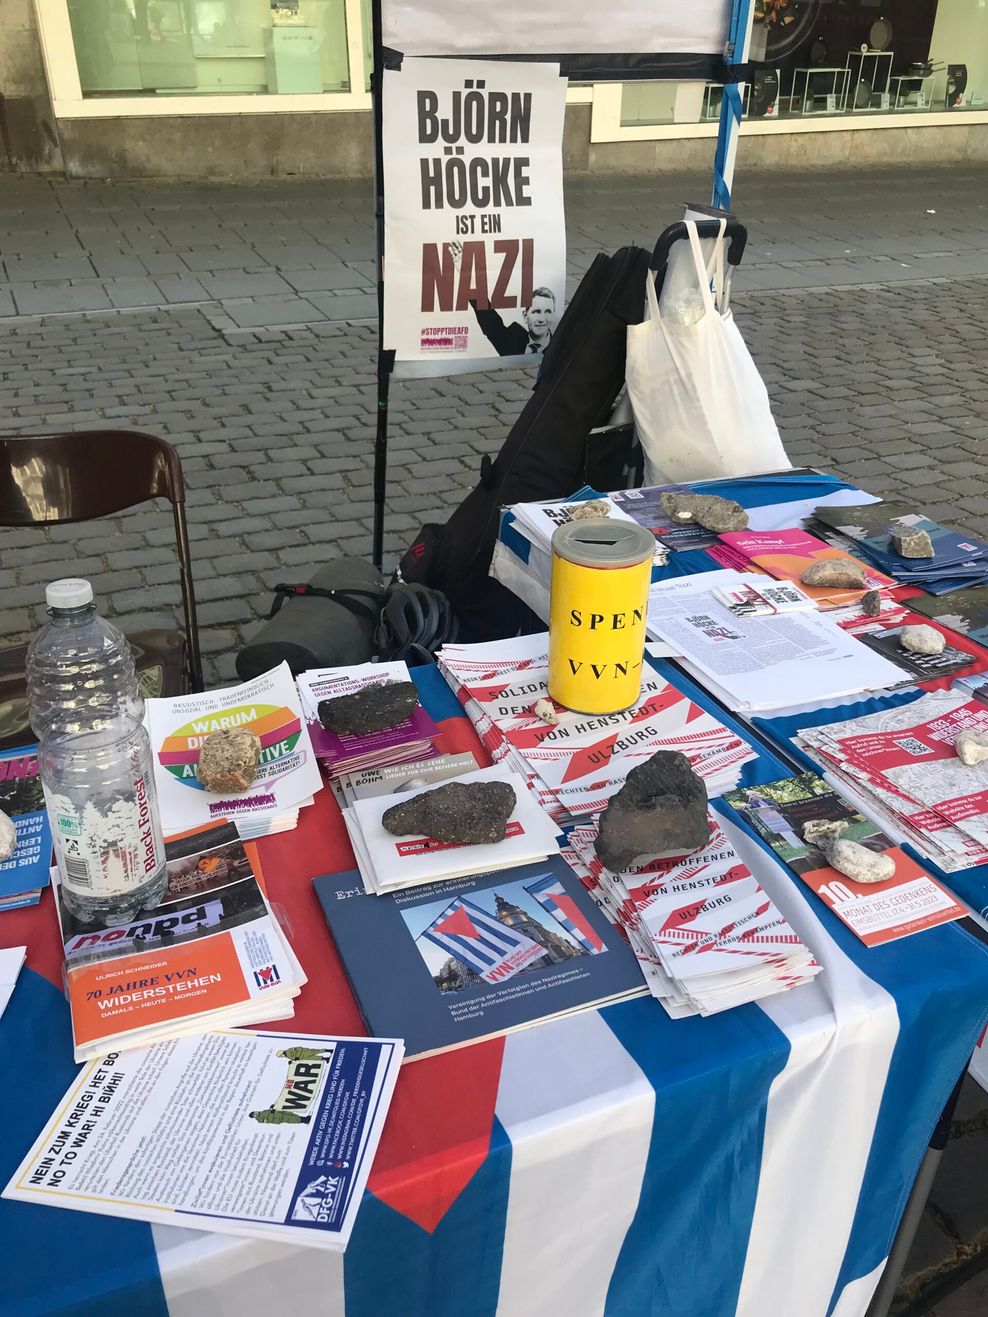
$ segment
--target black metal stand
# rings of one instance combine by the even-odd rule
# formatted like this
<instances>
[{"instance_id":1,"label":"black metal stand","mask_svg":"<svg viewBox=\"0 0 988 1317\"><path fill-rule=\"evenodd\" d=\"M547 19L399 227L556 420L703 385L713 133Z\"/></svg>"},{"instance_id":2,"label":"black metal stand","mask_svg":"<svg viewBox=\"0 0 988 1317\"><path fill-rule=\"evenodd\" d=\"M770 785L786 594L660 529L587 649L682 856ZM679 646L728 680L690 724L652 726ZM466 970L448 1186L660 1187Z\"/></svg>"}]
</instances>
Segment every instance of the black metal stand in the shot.
<instances>
[{"instance_id":1,"label":"black metal stand","mask_svg":"<svg viewBox=\"0 0 988 1317\"><path fill-rule=\"evenodd\" d=\"M384 187L383 164L383 77L384 63L381 0L372 0L372 23L373 67L371 79L374 143L374 198L376 243L378 323L376 428L374 454L372 562L380 570L382 566L387 483L388 428L388 410L390 379L394 364L394 353L384 351Z\"/></svg>"}]
</instances>

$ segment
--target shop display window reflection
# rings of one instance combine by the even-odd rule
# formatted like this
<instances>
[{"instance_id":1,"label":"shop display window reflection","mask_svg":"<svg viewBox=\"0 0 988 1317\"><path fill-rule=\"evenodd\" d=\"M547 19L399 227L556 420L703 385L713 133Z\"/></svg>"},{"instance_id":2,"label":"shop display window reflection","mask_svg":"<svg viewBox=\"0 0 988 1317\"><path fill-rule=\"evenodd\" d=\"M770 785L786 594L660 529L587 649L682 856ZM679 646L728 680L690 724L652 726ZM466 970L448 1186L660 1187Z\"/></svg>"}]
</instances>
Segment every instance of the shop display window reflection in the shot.
<instances>
[{"instance_id":1,"label":"shop display window reflection","mask_svg":"<svg viewBox=\"0 0 988 1317\"><path fill-rule=\"evenodd\" d=\"M745 106L746 117L763 119L874 114L916 115L988 109L988 0L882 0L880 5L868 0L756 0L751 52L754 73ZM622 93L621 123L628 126L697 122L709 118L720 97L720 84L626 83Z\"/></svg>"},{"instance_id":2,"label":"shop display window reflection","mask_svg":"<svg viewBox=\"0 0 988 1317\"><path fill-rule=\"evenodd\" d=\"M313 94L350 91L345 0L68 0L68 11L83 96L226 94Z\"/></svg>"}]
</instances>

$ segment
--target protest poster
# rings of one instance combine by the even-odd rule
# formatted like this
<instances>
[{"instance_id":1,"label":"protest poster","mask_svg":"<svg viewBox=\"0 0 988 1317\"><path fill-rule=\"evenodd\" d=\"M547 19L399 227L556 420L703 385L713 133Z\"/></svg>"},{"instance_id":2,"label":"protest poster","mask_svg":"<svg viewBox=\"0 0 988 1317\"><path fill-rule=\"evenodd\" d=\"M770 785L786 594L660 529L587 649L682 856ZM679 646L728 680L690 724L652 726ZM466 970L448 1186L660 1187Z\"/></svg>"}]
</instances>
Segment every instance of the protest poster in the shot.
<instances>
[{"instance_id":1,"label":"protest poster","mask_svg":"<svg viewBox=\"0 0 988 1317\"><path fill-rule=\"evenodd\" d=\"M534 361L547 347L564 309L566 267L561 155L566 83L555 64L405 58L400 69L384 71L382 100L385 216L384 349L395 352L396 374L438 375Z\"/></svg>"}]
</instances>

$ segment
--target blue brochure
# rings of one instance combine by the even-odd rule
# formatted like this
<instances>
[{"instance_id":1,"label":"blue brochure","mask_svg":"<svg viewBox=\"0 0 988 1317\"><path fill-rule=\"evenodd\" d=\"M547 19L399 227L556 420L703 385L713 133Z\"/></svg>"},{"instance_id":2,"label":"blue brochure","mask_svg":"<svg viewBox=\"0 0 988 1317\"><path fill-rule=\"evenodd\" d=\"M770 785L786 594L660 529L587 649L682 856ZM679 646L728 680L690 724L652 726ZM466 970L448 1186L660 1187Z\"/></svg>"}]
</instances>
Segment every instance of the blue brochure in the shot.
<instances>
[{"instance_id":1,"label":"blue brochure","mask_svg":"<svg viewBox=\"0 0 988 1317\"><path fill-rule=\"evenodd\" d=\"M37 891L49 885L52 854L52 839L38 769L36 746L0 751L0 807L13 821L17 834L17 846L14 854L0 865L0 910L37 903Z\"/></svg>"},{"instance_id":2,"label":"blue brochure","mask_svg":"<svg viewBox=\"0 0 988 1317\"><path fill-rule=\"evenodd\" d=\"M627 943L594 904L569 866L557 855L543 862L417 887L389 896L367 895L357 870L314 879L315 889L370 1034L404 1038L407 1059L434 1054L585 1009L623 1000L647 992L641 971Z\"/></svg>"}]
</instances>

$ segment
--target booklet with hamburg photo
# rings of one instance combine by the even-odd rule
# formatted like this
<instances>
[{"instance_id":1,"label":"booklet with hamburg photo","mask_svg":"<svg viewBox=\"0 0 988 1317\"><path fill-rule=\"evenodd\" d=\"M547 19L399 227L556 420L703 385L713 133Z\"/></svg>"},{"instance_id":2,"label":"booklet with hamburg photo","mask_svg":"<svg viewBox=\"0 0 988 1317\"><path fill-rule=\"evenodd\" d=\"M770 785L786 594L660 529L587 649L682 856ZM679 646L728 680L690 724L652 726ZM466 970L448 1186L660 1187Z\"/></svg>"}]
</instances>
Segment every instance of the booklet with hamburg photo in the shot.
<instances>
[{"instance_id":1,"label":"booklet with hamburg photo","mask_svg":"<svg viewBox=\"0 0 988 1317\"><path fill-rule=\"evenodd\" d=\"M407 1058L419 1058L648 992L631 948L593 903L574 871L557 855L542 862L385 896L367 895L357 870L318 878L313 883L368 1030L374 1035L384 1029L405 1040Z\"/></svg>"},{"instance_id":2,"label":"booklet with hamburg photo","mask_svg":"<svg viewBox=\"0 0 988 1317\"><path fill-rule=\"evenodd\" d=\"M223 822L166 840L168 882L159 906L110 927L83 923L67 909L57 882L54 893L64 946L67 981L77 1062L98 1055L110 1046L120 1051L194 1030L288 1018L305 977L267 903L251 856L232 823Z\"/></svg>"},{"instance_id":3,"label":"booklet with hamburg photo","mask_svg":"<svg viewBox=\"0 0 988 1317\"><path fill-rule=\"evenodd\" d=\"M866 946L877 946L963 917L967 912L949 893L862 814L855 811L817 774L806 772L796 776L727 793L724 799L802 881L809 886ZM841 836L895 862L894 871L888 879L877 883L860 883L831 868L821 850L804 839L805 826L813 821L840 822L847 825Z\"/></svg>"}]
</instances>

